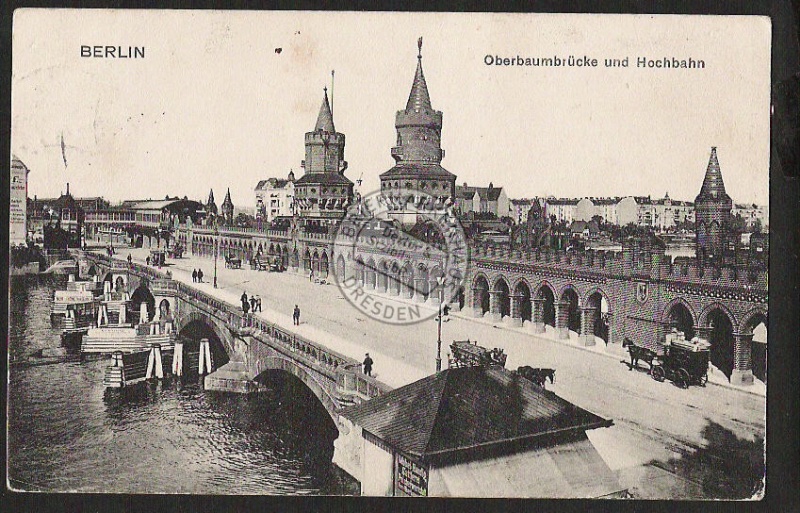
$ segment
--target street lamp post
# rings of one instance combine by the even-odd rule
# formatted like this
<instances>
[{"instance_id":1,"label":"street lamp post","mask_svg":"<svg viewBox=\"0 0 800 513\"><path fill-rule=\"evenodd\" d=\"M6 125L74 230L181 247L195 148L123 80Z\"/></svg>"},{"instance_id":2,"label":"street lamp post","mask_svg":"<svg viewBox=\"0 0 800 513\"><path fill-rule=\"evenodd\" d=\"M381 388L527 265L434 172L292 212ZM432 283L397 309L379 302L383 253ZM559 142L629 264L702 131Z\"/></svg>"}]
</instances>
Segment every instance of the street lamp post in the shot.
<instances>
[{"instance_id":1,"label":"street lamp post","mask_svg":"<svg viewBox=\"0 0 800 513\"><path fill-rule=\"evenodd\" d=\"M217 263L219 248L219 233L217 220L216 215L213 219L214 232L215 236L214 253L214 266L213 287L217 289Z\"/></svg>"},{"instance_id":2,"label":"street lamp post","mask_svg":"<svg viewBox=\"0 0 800 513\"><path fill-rule=\"evenodd\" d=\"M439 286L439 292L438 319L438 332L437 345L436 368L436 372L440 372L442 360L441 359L441 348L442 342L441 338L442 322L442 305L444 297L444 290L443 286L444 282L444 277L437 277L436 279Z\"/></svg>"}]
</instances>

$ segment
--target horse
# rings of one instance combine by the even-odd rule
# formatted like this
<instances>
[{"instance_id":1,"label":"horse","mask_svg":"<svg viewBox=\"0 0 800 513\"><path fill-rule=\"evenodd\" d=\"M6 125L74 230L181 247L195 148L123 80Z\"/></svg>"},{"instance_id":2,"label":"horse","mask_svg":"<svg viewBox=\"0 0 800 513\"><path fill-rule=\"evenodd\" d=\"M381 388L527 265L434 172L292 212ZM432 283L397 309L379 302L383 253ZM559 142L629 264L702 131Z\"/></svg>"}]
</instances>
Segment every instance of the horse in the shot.
<instances>
[{"instance_id":1,"label":"horse","mask_svg":"<svg viewBox=\"0 0 800 513\"><path fill-rule=\"evenodd\" d=\"M530 381L541 388L545 388L545 382L548 378L553 385L554 381L555 369L539 368L533 368L529 366L522 366L517 369L516 373L522 377Z\"/></svg>"},{"instance_id":2,"label":"horse","mask_svg":"<svg viewBox=\"0 0 800 513\"><path fill-rule=\"evenodd\" d=\"M623 348L627 348L630 355L631 361L629 365L629 370L633 370L634 367L638 367L639 360L647 362L651 371L653 366L653 360L656 358L657 354L650 349L640 346L635 345L635 343L628 338L624 338L622 345Z\"/></svg>"}]
</instances>

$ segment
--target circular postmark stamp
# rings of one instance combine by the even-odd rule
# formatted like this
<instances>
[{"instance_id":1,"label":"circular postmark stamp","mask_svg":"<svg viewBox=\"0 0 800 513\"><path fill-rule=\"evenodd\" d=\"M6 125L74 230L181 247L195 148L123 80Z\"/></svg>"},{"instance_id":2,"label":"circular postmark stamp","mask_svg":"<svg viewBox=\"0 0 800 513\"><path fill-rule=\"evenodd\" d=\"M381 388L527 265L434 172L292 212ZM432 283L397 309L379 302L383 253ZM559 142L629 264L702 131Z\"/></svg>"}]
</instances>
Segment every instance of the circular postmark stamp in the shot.
<instances>
[{"instance_id":1,"label":"circular postmark stamp","mask_svg":"<svg viewBox=\"0 0 800 513\"><path fill-rule=\"evenodd\" d=\"M463 301L465 279L467 274L468 252L466 237L450 203L421 191L403 191L403 199L378 192L363 196L350 207L337 230L334 241L335 266L334 271L335 280L344 298L354 307L365 315L385 323L405 325L421 322L438 315L441 306L446 311L450 304Z\"/></svg>"}]
</instances>

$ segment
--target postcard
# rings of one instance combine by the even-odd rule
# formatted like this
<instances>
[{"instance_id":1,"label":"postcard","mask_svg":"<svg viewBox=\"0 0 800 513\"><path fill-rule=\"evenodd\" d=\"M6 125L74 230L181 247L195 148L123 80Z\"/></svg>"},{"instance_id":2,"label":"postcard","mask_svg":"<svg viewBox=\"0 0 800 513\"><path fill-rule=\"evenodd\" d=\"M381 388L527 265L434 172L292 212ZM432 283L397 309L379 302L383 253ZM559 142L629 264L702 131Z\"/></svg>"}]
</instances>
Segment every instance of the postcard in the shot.
<instances>
[{"instance_id":1,"label":"postcard","mask_svg":"<svg viewBox=\"0 0 800 513\"><path fill-rule=\"evenodd\" d=\"M665 15L18 9L13 19L10 250L8 482L11 491L151 494L316 495L648 499L760 499L765 489L769 228L770 20L766 17Z\"/></svg>"}]
</instances>

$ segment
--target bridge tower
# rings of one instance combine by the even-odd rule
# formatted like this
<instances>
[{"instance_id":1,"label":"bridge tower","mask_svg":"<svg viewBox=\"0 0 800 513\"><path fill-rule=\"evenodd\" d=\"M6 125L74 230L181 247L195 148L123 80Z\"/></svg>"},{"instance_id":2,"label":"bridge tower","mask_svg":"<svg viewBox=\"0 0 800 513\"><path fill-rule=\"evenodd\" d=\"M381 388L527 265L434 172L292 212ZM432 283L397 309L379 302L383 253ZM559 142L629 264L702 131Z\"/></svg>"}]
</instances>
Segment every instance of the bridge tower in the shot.
<instances>
[{"instance_id":1,"label":"bridge tower","mask_svg":"<svg viewBox=\"0 0 800 513\"><path fill-rule=\"evenodd\" d=\"M328 227L344 216L353 199L354 183L343 175L348 165L344 159L345 135L336 130L326 88L316 123L313 130L305 134L305 159L300 163L304 170L304 175L294 182L295 192L296 212L307 230L317 230L326 232Z\"/></svg>"},{"instance_id":2,"label":"bridge tower","mask_svg":"<svg viewBox=\"0 0 800 513\"><path fill-rule=\"evenodd\" d=\"M382 193L386 196L399 200L399 204L390 212L390 216L405 224L414 224L417 220L411 209L404 207L407 201L414 201L419 192L435 197L444 203L452 200L455 196L455 186L456 176L440 166L445 153L441 146L442 112L433 109L423 70L421 53L422 37L418 42L417 66L410 93L404 110L397 111L395 125L397 133L397 142L390 152L396 163L394 167L380 175Z\"/></svg>"},{"instance_id":3,"label":"bridge tower","mask_svg":"<svg viewBox=\"0 0 800 513\"><path fill-rule=\"evenodd\" d=\"M696 246L697 258L702 263L708 262L718 264L725 263L728 251L728 242L731 242L731 222L732 200L726 192L717 155L717 147L712 147L710 156L701 190L695 200Z\"/></svg>"}]
</instances>

